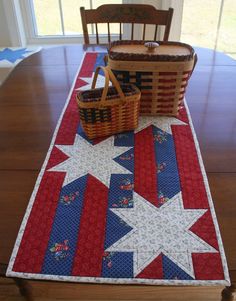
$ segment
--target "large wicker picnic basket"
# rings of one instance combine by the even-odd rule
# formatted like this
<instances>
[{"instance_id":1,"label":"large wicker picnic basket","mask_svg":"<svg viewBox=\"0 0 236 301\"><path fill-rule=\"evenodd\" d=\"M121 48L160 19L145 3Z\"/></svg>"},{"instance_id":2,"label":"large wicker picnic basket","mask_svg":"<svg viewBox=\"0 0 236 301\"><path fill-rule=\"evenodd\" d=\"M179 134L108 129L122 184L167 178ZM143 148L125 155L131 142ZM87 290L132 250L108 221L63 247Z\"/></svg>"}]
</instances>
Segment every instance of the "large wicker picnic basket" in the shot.
<instances>
[{"instance_id":1,"label":"large wicker picnic basket","mask_svg":"<svg viewBox=\"0 0 236 301\"><path fill-rule=\"evenodd\" d=\"M140 115L168 115L177 116L182 103L188 82L197 60L197 57L192 47L186 44L177 42L160 42L128 41L115 41L111 43L108 52L108 66L110 67L120 83L133 83L141 90Z\"/></svg>"},{"instance_id":2,"label":"large wicker picnic basket","mask_svg":"<svg viewBox=\"0 0 236 301\"><path fill-rule=\"evenodd\" d=\"M81 91L77 94L77 101L79 109L80 121L83 129L88 138L91 139L103 136L106 136L118 133L135 129L138 125L138 121L140 104L140 98L141 94L139 89L134 84L119 84L114 75L108 66L106 67L98 66L93 79L91 90ZM105 73L105 84L103 88L95 88L98 75L100 68ZM109 81L112 81L112 86L109 86Z\"/></svg>"}]
</instances>

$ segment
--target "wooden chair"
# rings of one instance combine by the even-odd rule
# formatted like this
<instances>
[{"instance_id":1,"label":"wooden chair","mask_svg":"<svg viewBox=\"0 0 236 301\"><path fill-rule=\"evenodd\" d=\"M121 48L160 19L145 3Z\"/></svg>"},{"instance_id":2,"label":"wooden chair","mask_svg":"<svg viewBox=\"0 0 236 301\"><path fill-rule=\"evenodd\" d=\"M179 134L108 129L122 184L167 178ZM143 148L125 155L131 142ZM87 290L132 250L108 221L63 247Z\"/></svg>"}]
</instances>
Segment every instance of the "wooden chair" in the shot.
<instances>
[{"instance_id":1,"label":"wooden chair","mask_svg":"<svg viewBox=\"0 0 236 301\"><path fill-rule=\"evenodd\" d=\"M96 43L99 44L98 23L107 23L108 40L109 44L111 40L110 27L110 23L119 23L119 39L122 40L122 24L127 23L131 23L131 35L130 39L133 40L134 38L134 24L143 24L142 35L142 40L145 40L146 30L146 25L150 24L155 25L155 30L153 40L157 40L157 35L158 25L164 25L165 27L164 36L163 40L166 41L168 40L171 24L173 12L173 8L169 8L169 10L156 10L153 6L149 5L135 4L107 4L99 6L97 9L89 9L87 10L83 7L80 8L84 39L84 44L90 44L89 36L88 31L88 24L95 24L96 34Z\"/></svg>"}]
</instances>

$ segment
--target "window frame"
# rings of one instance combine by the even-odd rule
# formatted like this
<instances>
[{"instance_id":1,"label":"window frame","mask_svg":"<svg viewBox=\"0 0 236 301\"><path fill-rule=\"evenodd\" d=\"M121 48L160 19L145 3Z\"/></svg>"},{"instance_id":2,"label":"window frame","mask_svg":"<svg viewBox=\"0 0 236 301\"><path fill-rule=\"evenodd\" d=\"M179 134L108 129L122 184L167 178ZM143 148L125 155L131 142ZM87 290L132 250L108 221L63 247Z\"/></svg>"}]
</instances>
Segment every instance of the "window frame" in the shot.
<instances>
[{"instance_id":1,"label":"window frame","mask_svg":"<svg viewBox=\"0 0 236 301\"><path fill-rule=\"evenodd\" d=\"M76 43L83 43L84 41L83 34L71 35L52 35L42 36L37 34L37 25L35 17L34 7L32 1L34 0L22 0L21 5L22 17L24 21L24 27L26 36L27 44L53 44ZM100 38L100 43L107 43L107 39L106 34L102 35L101 33ZM91 33L90 38L90 43L92 43L96 44L96 35ZM114 39L118 39L119 35L117 35L113 34L112 37ZM62 25L62 32L64 33L63 27L65 27ZM123 0L123 3L126 3L128 1ZM63 24L63 18L61 17L62 24ZM89 1L92 2L92 0Z\"/></svg>"}]
</instances>

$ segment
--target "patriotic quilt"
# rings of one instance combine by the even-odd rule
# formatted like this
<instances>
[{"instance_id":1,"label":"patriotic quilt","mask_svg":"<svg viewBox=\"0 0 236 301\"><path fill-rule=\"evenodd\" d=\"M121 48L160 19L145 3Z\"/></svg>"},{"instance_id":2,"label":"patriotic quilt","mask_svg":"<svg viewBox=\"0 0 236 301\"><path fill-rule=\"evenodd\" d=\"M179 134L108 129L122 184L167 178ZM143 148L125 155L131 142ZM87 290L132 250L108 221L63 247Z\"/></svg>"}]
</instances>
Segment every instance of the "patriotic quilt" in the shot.
<instances>
[{"instance_id":1,"label":"patriotic quilt","mask_svg":"<svg viewBox=\"0 0 236 301\"><path fill-rule=\"evenodd\" d=\"M137 130L98 139L88 140L80 125L76 99L77 90L90 88L93 75L96 67L103 64L104 53L86 53L77 75L54 134L50 147L36 184L18 235L6 275L23 278L42 279L81 282L166 285L229 285L229 276L221 238L205 172L196 137L186 103L182 107L178 118L170 117L140 117ZM103 86L104 78L100 73L98 82Z\"/></svg>"}]
</instances>

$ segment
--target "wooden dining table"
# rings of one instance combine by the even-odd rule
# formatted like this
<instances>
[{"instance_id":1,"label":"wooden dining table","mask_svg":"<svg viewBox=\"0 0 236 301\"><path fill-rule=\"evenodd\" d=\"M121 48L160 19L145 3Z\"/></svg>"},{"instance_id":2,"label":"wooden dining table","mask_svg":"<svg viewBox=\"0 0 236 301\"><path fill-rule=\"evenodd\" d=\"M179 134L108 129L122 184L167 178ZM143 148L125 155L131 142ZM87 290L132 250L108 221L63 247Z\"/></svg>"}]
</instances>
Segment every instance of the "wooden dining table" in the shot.
<instances>
[{"instance_id":1,"label":"wooden dining table","mask_svg":"<svg viewBox=\"0 0 236 301\"><path fill-rule=\"evenodd\" d=\"M107 51L105 46L68 45L46 48L21 61L0 88L0 185L1 189L0 232L0 253L1 273L3 277L14 245L21 222L38 174L46 155L55 128L77 71L85 51ZM186 97L199 143L210 186L228 264L232 286L223 290L222 300L231 300L236 281L236 119L236 61L224 54L213 50L201 48L195 48L198 55L198 62L187 89ZM116 289L117 285L104 285L82 284L72 284L80 289L83 299L111 299L111 295ZM134 286L123 285L118 288L122 300L122 290L126 292L132 292L132 298L147 300L148 292L152 294L150 298L158 300L158 287L152 287L140 285ZM32 280L14 279L21 292L29 300L33 300L33 293L29 290ZM146 298L141 296L144 291ZM60 282L58 288L64 285Z\"/></svg>"}]
</instances>

